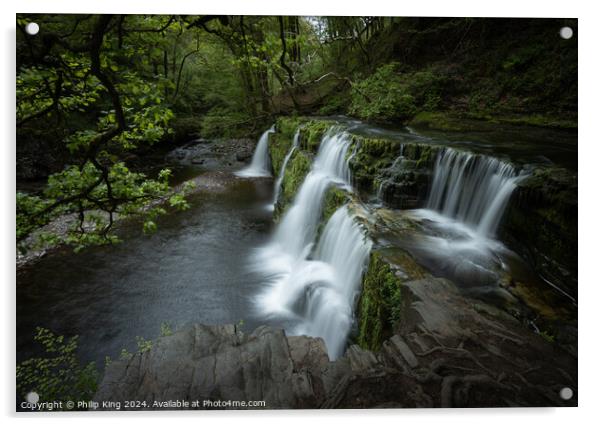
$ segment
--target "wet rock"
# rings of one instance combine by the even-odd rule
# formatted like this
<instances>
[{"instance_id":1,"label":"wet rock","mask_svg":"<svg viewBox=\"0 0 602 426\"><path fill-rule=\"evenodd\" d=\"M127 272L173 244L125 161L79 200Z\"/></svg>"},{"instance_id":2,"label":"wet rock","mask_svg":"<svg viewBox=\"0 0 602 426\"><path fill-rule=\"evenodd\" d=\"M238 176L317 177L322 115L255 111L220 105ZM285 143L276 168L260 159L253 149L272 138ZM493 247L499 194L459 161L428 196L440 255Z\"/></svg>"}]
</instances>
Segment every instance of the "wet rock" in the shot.
<instances>
[{"instance_id":1,"label":"wet rock","mask_svg":"<svg viewBox=\"0 0 602 426\"><path fill-rule=\"evenodd\" d=\"M103 401L192 399L199 400L265 400L268 408L282 408L294 406L297 399L293 385L293 363L284 331L262 326L249 335L243 335L234 325L216 326L196 325L157 340L152 349L144 353L135 355L131 360L114 362L108 369L96 395L96 400Z\"/></svg>"},{"instance_id":2,"label":"wet rock","mask_svg":"<svg viewBox=\"0 0 602 426\"><path fill-rule=\"evenodd\" d=\"M418 366L418 362L413 352L405 342L399 335L395 335L389 340L392 345L399 353L407 364L408 364L410 368L414 368Z\"/></svg>"},{"instance_id":3,"label":"wet rock","mask_svg":"<svg viewBox=\"0 0 602 426\"><path fill-rule=\"evenodd\" d=\"M196 139L188 143L169 152L165 158L166 162L186 166L201 166L205 170L231 170L234 164L248 161L253 155L254 144L252 140L248 139L232 139L216 140ZM239 163L236 167L240 167Z\"/></svg>"},{"instance_id":4,"label":"wet rock","mask_svg":"<svg viewBox=\"0 0 602 426\"><path fill-rule=\"evenodd\" d=\"M530 261L538 273L573 296L577 295L577 254L578 250L577 239L577 175L569 170L557 168L538 168L527 178L519 182L511 198L499 232L504 241L514 250Z\"/></svg>"},{"instance_id":5,"label":"wet rock","mask_svg":"<svg viewBox=\"0 0 602 426\"><path fill-rule=\"evenodd\" d=\"M248 151L243 151L245 152L237 152L236 155L236 160L241 162L245 162L251 159L252 157L252 153Z\"/></svg>"},{"instance_id":6,"label":"wet rock","mask_svg":"<svg viewBox=\"0 0 602 426\"><path fill-rule=\"evenodd\" d=\"M362 349L357 345L352 345L346 350L345 357L349 359L350 368L352 372L357 373L366 372L371 371L376 369L378 365L378 361L373 353L367 350Z\"/></svg>"},{"instance_id":7,"label":"wet rock","mask_svg":"<svg viewBox=\"0 0 602 426\"><path fill-rule=\"evenodd\" d=\"M401 312L401 328L376 351L370 351L351 344L342 358L329 362L323 340L305 336L288 336L281 330L263 326L246 335L233 325L211 326L196 324L157 340L150 350L135 355L129 360L114 361L107 367L94 401L238 400L264 400L267 408L338 408L383 407L576 405L576 398L564 402L557 393L565 385L576 389L576 362L572 356L522 327L513 319L502 312L475 309L475 302L460 295L451 283L443 279L429 278L404 283L402 289L405 302Z\"/></svg>"}]
</instances>

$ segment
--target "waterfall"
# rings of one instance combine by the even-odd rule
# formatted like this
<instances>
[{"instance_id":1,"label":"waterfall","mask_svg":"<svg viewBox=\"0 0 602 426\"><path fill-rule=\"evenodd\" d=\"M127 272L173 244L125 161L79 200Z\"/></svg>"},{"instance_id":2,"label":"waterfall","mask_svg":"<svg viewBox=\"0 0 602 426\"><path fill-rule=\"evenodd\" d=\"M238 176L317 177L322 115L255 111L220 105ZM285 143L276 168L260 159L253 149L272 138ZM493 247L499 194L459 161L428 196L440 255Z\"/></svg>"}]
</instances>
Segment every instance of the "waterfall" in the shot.
<instances>
[{"instance_id":1,"label":"waterfall","mask_svg":"<svg viewBox=\"0 0 602 426\"><path fill-rule=\"evenodd\" d=\"M267 287L257 300L258 309L265 315L282 319L288 324L287 330L295 334L306 334L325 339L330 359L334 359L342 354L348 333L353 321L353 303L359 287L362 272L371 247L360 228L349 214L346 206L338 209L329 220L315 249L314 244L317 237L324 196L329 186L338 185L350 191L351 175L346 157L352 140L346 132L337 132L332 128L322 139L318 153L292 204L280 222L271 241L257 251L254 260L255 270L266 278Z\"/></svg>"},{"instance_id":2,"label":"waterfall","mask_svg":"<svg viewBox=\"0 0 602 426\"><path fill-rule=\"evenodd\" d=\"M330 359L335 359L343 354L348 334L352 326L354 317L354 304L360 290L362 274L367 262L371 247L360 227L349 213L346 205L336 211L327 223L316 250L314 261L308 262L312 267L317 263L323 272L317 280L306 282L304 288L305 320L296 329L297 334L304 334L321 337L325 340Z\"/></svg>"},{"instance_id":3,"label":"waterfall","mask_svg":"<svg viewBox=\"0 0 602 426\"><path fill-rule=\"evenodd\" d=\"M503 214L506 205L515 187L518 176L514 166L491 157L445 148L439 154L435 165L433 182L427 202L427 208L441 212L445 216L454 218L474 227L481 236L493 236Z\"/></svg>"},{"instance_id":4,"label":"waterfall","mask_svg":"<svg viewBox=\"0 0 602 426\"><path fill-rule=\"evenodd\" d=\"M379 183L377 190L376 197L377 201L381 204L385 203L384 202L383 191L384 183L386 182L383 178Z\"/></svg>"},{"instance_id":5,"label":"waterfall","mask_svg":"<svg viewBox=\"0 0 602 426\"><path fill-rule=\"evenodd\" d=\"M267 177L271 176L271 170L269 153L268 148L269 135L275 132L275 127L273 126L263 133L260 138L254 153L251 164L243 169L234 174L240 177Z\"/></svg>"},{"instance_id":6,"label":"waterfall","mask_svg":"<svg viewBox=\"0 0 602 426\"><path fill-rule=\"evenodd\" d=\"M294 136L292 145L289 151L286 155L280 169L279 174L275 183L274 192L273 203L272 203L274 209L278 201L281 190L281 187L285 172L289 161L297 147L298 147L300 135L300 130L298 129Z\"/></svg>"},{"instance_id":7,"label":"waterfall","mask_svg":"<svg viewBox=\"0 0 602 426\"><path fill-rule=\"evenodd\" d=\"M289 253L296 258L300 257L309 244L313 243L321 215L323 198L327 190L333 183L350 189L350 171L346 162L346 155L351 141L349 136L346 132L336 133L329 131L323 138L317 155L310 171L299 189L294 201L277 228L275 236L275 242L281 245L284 251Z\"/></svg>"}]
</instances>

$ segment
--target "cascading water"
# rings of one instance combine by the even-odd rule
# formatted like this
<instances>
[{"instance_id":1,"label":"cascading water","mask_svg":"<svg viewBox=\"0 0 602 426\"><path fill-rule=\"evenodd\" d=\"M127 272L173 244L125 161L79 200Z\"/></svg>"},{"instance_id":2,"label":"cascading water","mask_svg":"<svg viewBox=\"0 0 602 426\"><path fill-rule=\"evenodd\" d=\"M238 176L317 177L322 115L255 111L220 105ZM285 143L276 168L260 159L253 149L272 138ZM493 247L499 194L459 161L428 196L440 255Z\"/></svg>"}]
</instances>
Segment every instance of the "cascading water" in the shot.
<instances>
[{"instance_id":1,"label":"cascading water","mask_svg":"<svg viewBox=\"0 0 602 426\"><path fill-rule=\"evenodd\" d=\"M425 234L404 243L421 262L437 273L447 277L471 291L491 294L504 298L497 293L505 293L498 284L502 278L507 266L504 260L514 256L501 242L495 240L495 233L511 195L520 176L512 165L491 157L447 148L441 150L435 163L433 182L425 209L414 211L410 214L421 220L424 226Z\"/></svg>"},{"instance_id":2,"label":"cascading water","mask_svg":"<svg viewBox=\"0 0 602 426\"><path fill-rule=\"evenodd\" d=\"M335 359L343 354L347 337L353 323L355 301L360 289L362 274L367 262L371 247L360 227L349 213L346 205L336 211L327 223L316 250L313 261L308 262L308 266L322 272L317 280L306 282L304 286L304 315L306 320L300 323L295 332L324 338L330 359Z\"/></svg>"},{"instance_id":3,"label":"cascading water","mask_svg":"<svg viewBox=\"0 0 602 426\"><path fill-rule=\"evenodd\" d=\"M258 251L254 261L256 271L266 277L268 288L258 299L258 307L264 315L283 319L288 323L287 330L294 334L306 334L325 339L329 356L332 360L342 354L347 336L353 321L353 303L361 280L361 276L370 248L359 226L348 213L347 207L340 208L328 221L311 259L312 250L317 236L324 195L331 185L337 185L350 190L351 175L347 161L347 153L352 141L348 134L331 129L323 138L317 155L311 169L300 188L293 203L280 222L270 243Z\"/></svg>"},{"instance_id":4,"label":"cascading water","mask_svg":"<svg viewBox=\"0 0 602 426\"><path fill-rule=\"evenodd\" d=\"M251 164L245 168L234 174L240 177L267 177L271 176L270 165L270 160L268 146L269 135L275 132L275 128L273 125L271 128L264 132L260 138L254 153Z\"/></svg>"},{"instance_id":5,"label":"cascading water","mask_svg":"<svg viewBox=\"0 0 602 426\"><path fill-rule=\"evenodd\" d=\"M350 173L346 160L346 155L351 142L349 135L344 132L335 133L332 129L323 138L317 155L310 171L300 188L292 205L286 213L278 227L275 236L275 242L281 245L285 252L296 258L300 257L314 241L322 209L322 202L327 189L334 184L350 189Z\"/></svg>"},{"instance_id":6,"label":"cascading water","mask_svg":"<svg viewBox=\"0 0 602 426\"><path fill-rule=\"evenodd\" d=\"M427 203L427 208L441 212L445 216L459 220L475 228L480 236L493 236L504 212L505 207L515 187L518 175L513 166L491 157L469 153L447 148L440 152L435 165L433 182Z\"/></svg>"},{"instance_id":7,"label":"cascading water","mask_svg":"<svg viewBox=\"0 0 602 426\"><path fill-rule=\"evenodd\" d=\"M281 190L281 186L288 163L294 152L297 148L299 143L300 134L300 130L298 129L295 134L293 139L293 143L289 151L285 157L275 184L273 201L272 205L272 209L274 209L278 201Z\"/></svg>"}]
</instances>

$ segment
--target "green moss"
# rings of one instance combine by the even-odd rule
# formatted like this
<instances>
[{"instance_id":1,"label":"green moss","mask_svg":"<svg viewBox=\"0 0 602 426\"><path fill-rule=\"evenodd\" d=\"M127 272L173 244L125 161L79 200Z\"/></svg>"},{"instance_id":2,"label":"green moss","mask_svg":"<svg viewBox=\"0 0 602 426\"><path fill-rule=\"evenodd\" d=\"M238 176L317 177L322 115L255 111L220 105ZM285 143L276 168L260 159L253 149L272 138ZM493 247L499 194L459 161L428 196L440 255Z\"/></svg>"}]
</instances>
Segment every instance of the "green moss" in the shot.
<instances>
[{"instance_id":1,"label":"green moss","mask_svg":"<svg viewBox=\"0 0 602 426\"><path fill-rule=\"evenodd\" d=\"M387 139L366 138L361 136L354 136L354 140L360 143L358 152L364 153L370 156L382 158L385 157L395 157L399 156L400 143L398 141Z\"/></svg>"},{"instance_id":2,"label":"green moss","mask_svg":"<svg viewBox=\"0 0 602 426\"><path fill-rule=\"evenodd\" d=\"M421 168L431 168L433 164L438 151L438 149L434 149L432 146L426 145L421 145L420 156L416 163L416 168L420 169Z\"/></svg>"},{"instance_id":3,"label":"green moss","mask_svg":"<svg viewBox=\"0 0 602 426\"><path fill-rule=\"evenodd\" d=\"M290 138L286 135L278 133L273 133L269 135L268 147L272 166L272 170L274 176L279 172L285 157L287 153L290 149L292 142L292 138Z\"/></svg>"},{"instance_id":4,"label":"green moss","mask_svg":"<svg viewBox=\"0 0 602 426\"><path fill-rule=\"evenodd\" d=\"M359 302L358 311L358 323L359 331L358 342L361 347L371 350L378 350L384 340L391 336L399 321L401 302L400 280L395 275L390 266L377 251L373 251L370 256L370 261L368 269L363 279L362 292Z\"/></svg>"},{"instance_id":5,"label":"green moss","mask_svg":"<svg viewBox=\"0 0 602 426\"><path fill-rule=\"evenodd\" d=\"M376 185L375 181L382 171L390 166L399 155L400 145L398 141L386 139L367 138L362 136L353 136L354 143L358 145L357 151L349 164L354 177L354 184L361 190L372 190Z\"/></svg>"},{"instance_id":6,"label":"green moss","mask_svg":"<svg viewBox=\"0 0 602 426\"><path fill-rule=\"evenodd\" d=\"M428 112L424 111L419 113L410 121L409 125L414 127L445 131L460 131L458 132L475 130L475 123L461 119L448 113L440 112Z\"/></svg>"},{"instance_id":7,"label":"green moss","mask_svg":"<svg viewBox=\"0 0 602 426\"><path fill-rule=\"evenodd\" d=\"M298 117L290 117L279 117L276 122L276 132L292 139L296 131L299 126L305 119Z\"/></svg>"},{"instance_id":8,"label":"green moss","mask_svg":"<svg viewBox=\"0 0 602 426\"><path fill-rule=\"evenodd\" d=\"M422 266L420 266L412 256L405 250L395 247L388 247L386 248L379 249L379 253L384 261L397 267L401 268L406 276L402 281L422 279L428 275ZM408 222L403 225L404 226L416 227L415 223Z\"/></svg>"},{"instance_id":9,"label":"green moss","mask_svg":"<svg viewBox=\"0 0 602 426\"><path fill-rule=\"evenodd\" d=\"M301 124L305 119L298 117L279 117L276 122L275 129L277 132L270 134L269 145L269 149L274 176L278 173L281 167L285 157L292 145L295 133Z\"/></svg>"},{"instance_id":10,"label":"green moss","mask_svg":"<svg viewBox=\"0 0 602 426\"><path fill-rule=\"evenodd\" d=\"M334 186L329 188L324 197L322 217L325 224L328 220L336 210L349 201L349 194L344 190L340 188Z\"/></svg>"},{"instance_id":11,"label":"green moss","mask_svg":"<svg viewBox=\"0 0 602 426\"><path fill-rule=\"evenodd\" d=\"M295 150L295 151L290 159L284 174L282 185L282 190L278 204L276 207L275 216L277 219L282 213L292 202L298 190L311 168L311 160L308 154L299 150Z\"/></svg>"},{"instance_id":12,"label":"green moss","mask_svg":"<svg viewBox=\"0 0 602 426\"><path fill-rule=\"evenodd\" d=\"M438 153L440 148L439 146L420 144L408 144L404 146L404 158L407 160L413 161L415 162L413 166L414 169L425 168L432 168L435 158Z\"/></svg>"},{"instance_id":13,"label":"green moss","mask_svg":"<svg viewBox=\"0 0 602 426\"><path fill-rule=\"evenodd\" d=\"M321 220L317 232L317 236L316 240L318 241L326 224L332 215L342 206L349 202L351 195L341 188L332 185L327 191L324 197Z\"/></svg>"},{"instance_id":14,"label":"green moss","mask_svg":"<svg viewBox=\"0 0 602 426\"><path fill-rule=\"evenodd\" d=\"M314 154L318 151L324 133L337 123L330 120L315 120L304 117L279 117L276 122L276 136L292 141L297 129L301 128L300 139L300 148Z\"/></svg>"},{"instance_id":15,"label":"green moss","mask_svg":"<svg viewBox=\"0 0 602 426\"><path fill-rule=\"evenodd\" d=\"M306 150L313 153L317 153L323 136L332 126L336 124L335 122L327 120L312 120L305 123L302 129L301 133L300 146Z\"/></svg>"}]
</instances>

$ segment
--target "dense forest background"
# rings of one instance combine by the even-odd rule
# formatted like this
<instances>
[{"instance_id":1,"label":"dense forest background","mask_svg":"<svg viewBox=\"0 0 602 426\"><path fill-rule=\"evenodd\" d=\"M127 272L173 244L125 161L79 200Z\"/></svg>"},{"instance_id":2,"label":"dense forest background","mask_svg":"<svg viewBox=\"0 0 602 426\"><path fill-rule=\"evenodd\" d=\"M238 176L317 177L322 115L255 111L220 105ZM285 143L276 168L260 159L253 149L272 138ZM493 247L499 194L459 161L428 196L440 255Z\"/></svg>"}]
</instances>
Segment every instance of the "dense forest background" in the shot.
<instances>
[{"instance_id":1,"label":"dense forest background","mask_svg":"<svg viewBox=\"0 0 602 426\"><path fill-rule=\"evenodd\" d=\"M17 180L48 180L43 190L17 194L17 243L62 213L75 213L79 224L66 235L42 234L44 240L82 246L116 240L112 227L117 216L143 215L145 231L153 232L155 218L170 208L186 208L185 193L172 194L169 190L169 169L148 176L139 170L140 158L161 145L182 143L198 137L215 138L255 137L279 115L300 114L325 115L344 114L379 123L400 126L410 123L453 129L455 119L465 119L577 129L577 40L562 40L557 33L562 26L577 27L576 20L556 19L405 18L373 17L214 16L69 15L17 15ZM25 32L27 22L37 22L42 30L35 37ZM168 207L153 202L168 197Z\"/></svg>"}]
</instances>

